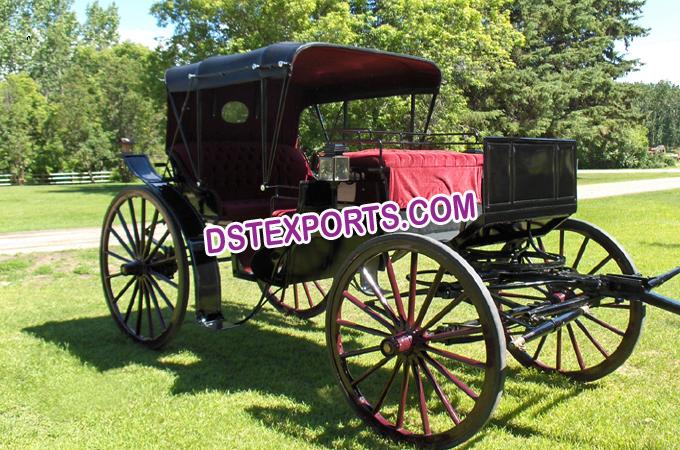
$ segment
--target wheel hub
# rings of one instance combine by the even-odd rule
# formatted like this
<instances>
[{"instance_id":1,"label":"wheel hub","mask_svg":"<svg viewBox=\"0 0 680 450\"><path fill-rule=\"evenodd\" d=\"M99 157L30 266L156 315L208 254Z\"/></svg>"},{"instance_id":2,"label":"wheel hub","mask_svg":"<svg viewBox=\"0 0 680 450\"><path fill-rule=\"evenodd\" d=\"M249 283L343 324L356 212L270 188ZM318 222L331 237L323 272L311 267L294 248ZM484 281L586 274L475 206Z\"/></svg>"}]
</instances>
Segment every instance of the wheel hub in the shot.
<instances>
[{"instance_id":1,"label":"wheel hub","mask_svg":"<svg viewBox=\"0 0 680 450\"><path fill-rule=\"evenodd\" d=\"M414 345L414 337L412 333L407 332L399 335L388 337L383 340L380 346L381 351L385 357L389 357L401 354L406 354L410 352Z\"/></svg>"},{"instance_id":2,"label":"wheel hub","mask_svg":"<svg viewBox=\"0 0 680 450\"><path fill-rule=\"evenodd\" d=\"M128 275L132 275L139 276L143 275L147 273L147 265L144 261L140 260L135 260L121 265L121 273Z\"/></svg>"}]
</instances>

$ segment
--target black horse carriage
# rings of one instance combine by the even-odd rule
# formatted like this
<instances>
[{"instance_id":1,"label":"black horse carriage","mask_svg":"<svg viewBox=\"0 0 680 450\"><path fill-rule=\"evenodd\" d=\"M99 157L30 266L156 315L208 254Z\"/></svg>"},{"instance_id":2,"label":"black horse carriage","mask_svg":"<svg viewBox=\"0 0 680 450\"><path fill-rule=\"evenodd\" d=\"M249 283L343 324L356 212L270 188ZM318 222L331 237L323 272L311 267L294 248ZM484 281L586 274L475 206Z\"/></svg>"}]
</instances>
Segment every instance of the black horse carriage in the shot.
<instances>
[{"instance_id":1,"label":"black horse carriage","mask_svg":"<svg viewBox=\"0 0 680 450\"><path fill-rule=\"evenodd\" d=\"M158 349L181 327L187 308L192 274L197 323L211 329L228 328L221 311L220 261L230 261L234 277L257 282L261 296L251 316L267 301L284 313L308 318L326 311L327 346L339 385L357 414L377 431L398 441L433 447L449 447L465 441L483 426L497 406L503 388L506 350L523 365L584 381L598 380L622 365L632 352L642 329L646 303L679 313L680 304L650 291L679 273L680 268L654 278L640 277L630 257L611 237L597 227L568 217L576 211L576 142L568 140L488 137L481 142L471 130L448 134L428 132L441 81L440 69L428 60L390 53L318 43L305 44L281 43L243 54L216 57L167 71L168 115L165 171L161 177L145 154L123 153L128 167L146 185L125 188L113 201L105 217L101 242L101 274L107 303L118 327L140 344ZM250 250L224 258L208 256L202 232L207 224L221 224L392 200L403 208L411 198L472 190L481 201L476 221L329 240L314 235L308 244ZM411 110L403 117L405 131L385 132L350 127L351 102L397 98ZM308 158L300 141L301 116L306 112L314 117L325 148L318 158ZM322 112L336 106L344 126L335 130ZM422 116L422 129L416 132L416 115ZM243 294L229 291L226 298Z\"/></svg>"}]
</instances>

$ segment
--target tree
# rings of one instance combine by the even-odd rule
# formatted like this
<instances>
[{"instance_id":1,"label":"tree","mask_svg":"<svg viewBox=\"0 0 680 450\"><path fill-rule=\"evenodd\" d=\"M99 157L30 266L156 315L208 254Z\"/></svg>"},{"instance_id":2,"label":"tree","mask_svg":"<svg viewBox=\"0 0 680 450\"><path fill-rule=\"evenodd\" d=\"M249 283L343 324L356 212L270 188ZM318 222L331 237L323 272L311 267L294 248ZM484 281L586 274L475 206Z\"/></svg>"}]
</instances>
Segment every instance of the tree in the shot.
<instances>
[{"instance_id":1,"label":"tree","mask_svg":"<svg viewBox=\"0 0 680 450\"><path fill-rule=\"evenodd\" d=\"M663 145L669 148L680 147L680 88L667 81L662 81L656 84L636 84L633 88L636 92L636 105L645 116L649 142L651 146Z\"/></svg>"},{"instance_id":2,"label":"tree","mask_svg":"<svg viewBox=\"0 0 680 450\"><path fill-rule=\"evenodd\" d=\"M26 74L15 74L7 76L6 80L0 83L0 103L4 112L0 117L0 169L7 170L16 177L18 184L25 184L27 169L34 160L42 142L42 134L48 112L47 102L40 92L38 84Z\"/></svg>"},{"instance_id":3,"label":"tree","mask_svg":"<svg viewBox=\"0 0 680 450\"><path fill-rule=\"evenodd\" d=\"M119 41L119 35L118 31L119 23L119 18L118 9L115 3L110 5L106 8L102 8L97 0L86 7L86 21L81 28L81 39L84 44L93 46L99 50L111 47Z\"/></svg>"}]
</instances>

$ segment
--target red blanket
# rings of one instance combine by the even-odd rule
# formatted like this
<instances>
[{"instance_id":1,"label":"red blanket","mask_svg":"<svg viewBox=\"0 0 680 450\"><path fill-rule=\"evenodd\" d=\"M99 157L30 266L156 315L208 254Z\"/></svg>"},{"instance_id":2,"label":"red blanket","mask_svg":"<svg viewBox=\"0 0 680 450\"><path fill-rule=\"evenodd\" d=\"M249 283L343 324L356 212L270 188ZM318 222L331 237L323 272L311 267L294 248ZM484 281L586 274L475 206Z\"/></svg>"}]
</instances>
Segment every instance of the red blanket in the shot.
<instances>
[{"instance_id":1,"label":"red blanket","mask_svg":"<svg viewBox=\"0 0 680 450\"><path fill-rule=\"evenodd\" d=\"M428 198L440 193L449 194L471 190L475 192L477 199L481 202L483 155L443 150L407 150L383 149L383 159L389 170L389 198L404 208L412 198L418 196ZM350 166L358 168L379 167L379 149L368 149L344 154L350 158Z\"/></svg>"}]
</instances>

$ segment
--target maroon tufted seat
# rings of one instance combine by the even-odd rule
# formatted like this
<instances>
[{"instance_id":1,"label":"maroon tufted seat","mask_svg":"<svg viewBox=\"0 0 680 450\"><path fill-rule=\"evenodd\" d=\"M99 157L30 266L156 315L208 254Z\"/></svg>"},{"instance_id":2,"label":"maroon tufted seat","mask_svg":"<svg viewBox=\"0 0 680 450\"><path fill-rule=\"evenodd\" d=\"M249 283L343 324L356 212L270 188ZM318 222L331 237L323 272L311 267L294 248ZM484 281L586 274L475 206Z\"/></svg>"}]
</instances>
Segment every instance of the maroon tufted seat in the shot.
<instances>
[{"instance_id":1,"label":"maroon tufted seat","mask_svg":"<svg viewBox=\"0 0 680 450\"><path fill-rule=\"evenodd\" d=\"M269 217L274 209L287 209L296 207L296 200L276 199L274 205L270 204L274 190L261 191L262 173L261 143L247 142L204 142L201 147L201 176L204 188L208 190L216 197L219 209L218 213L221 219L238 221ZM306 161L299 149L285 145L278 145L271 178L269 185L299 186L299 182L312 176ZM173 152L184 166L190 168L189 159L184 145L175 145ZM295 192L286 192L281 195L291 195ZM193 174L187 173L188 178L193 179ZM195 151L191 155L195 157Z\"/></svg>"}]
</instances>

